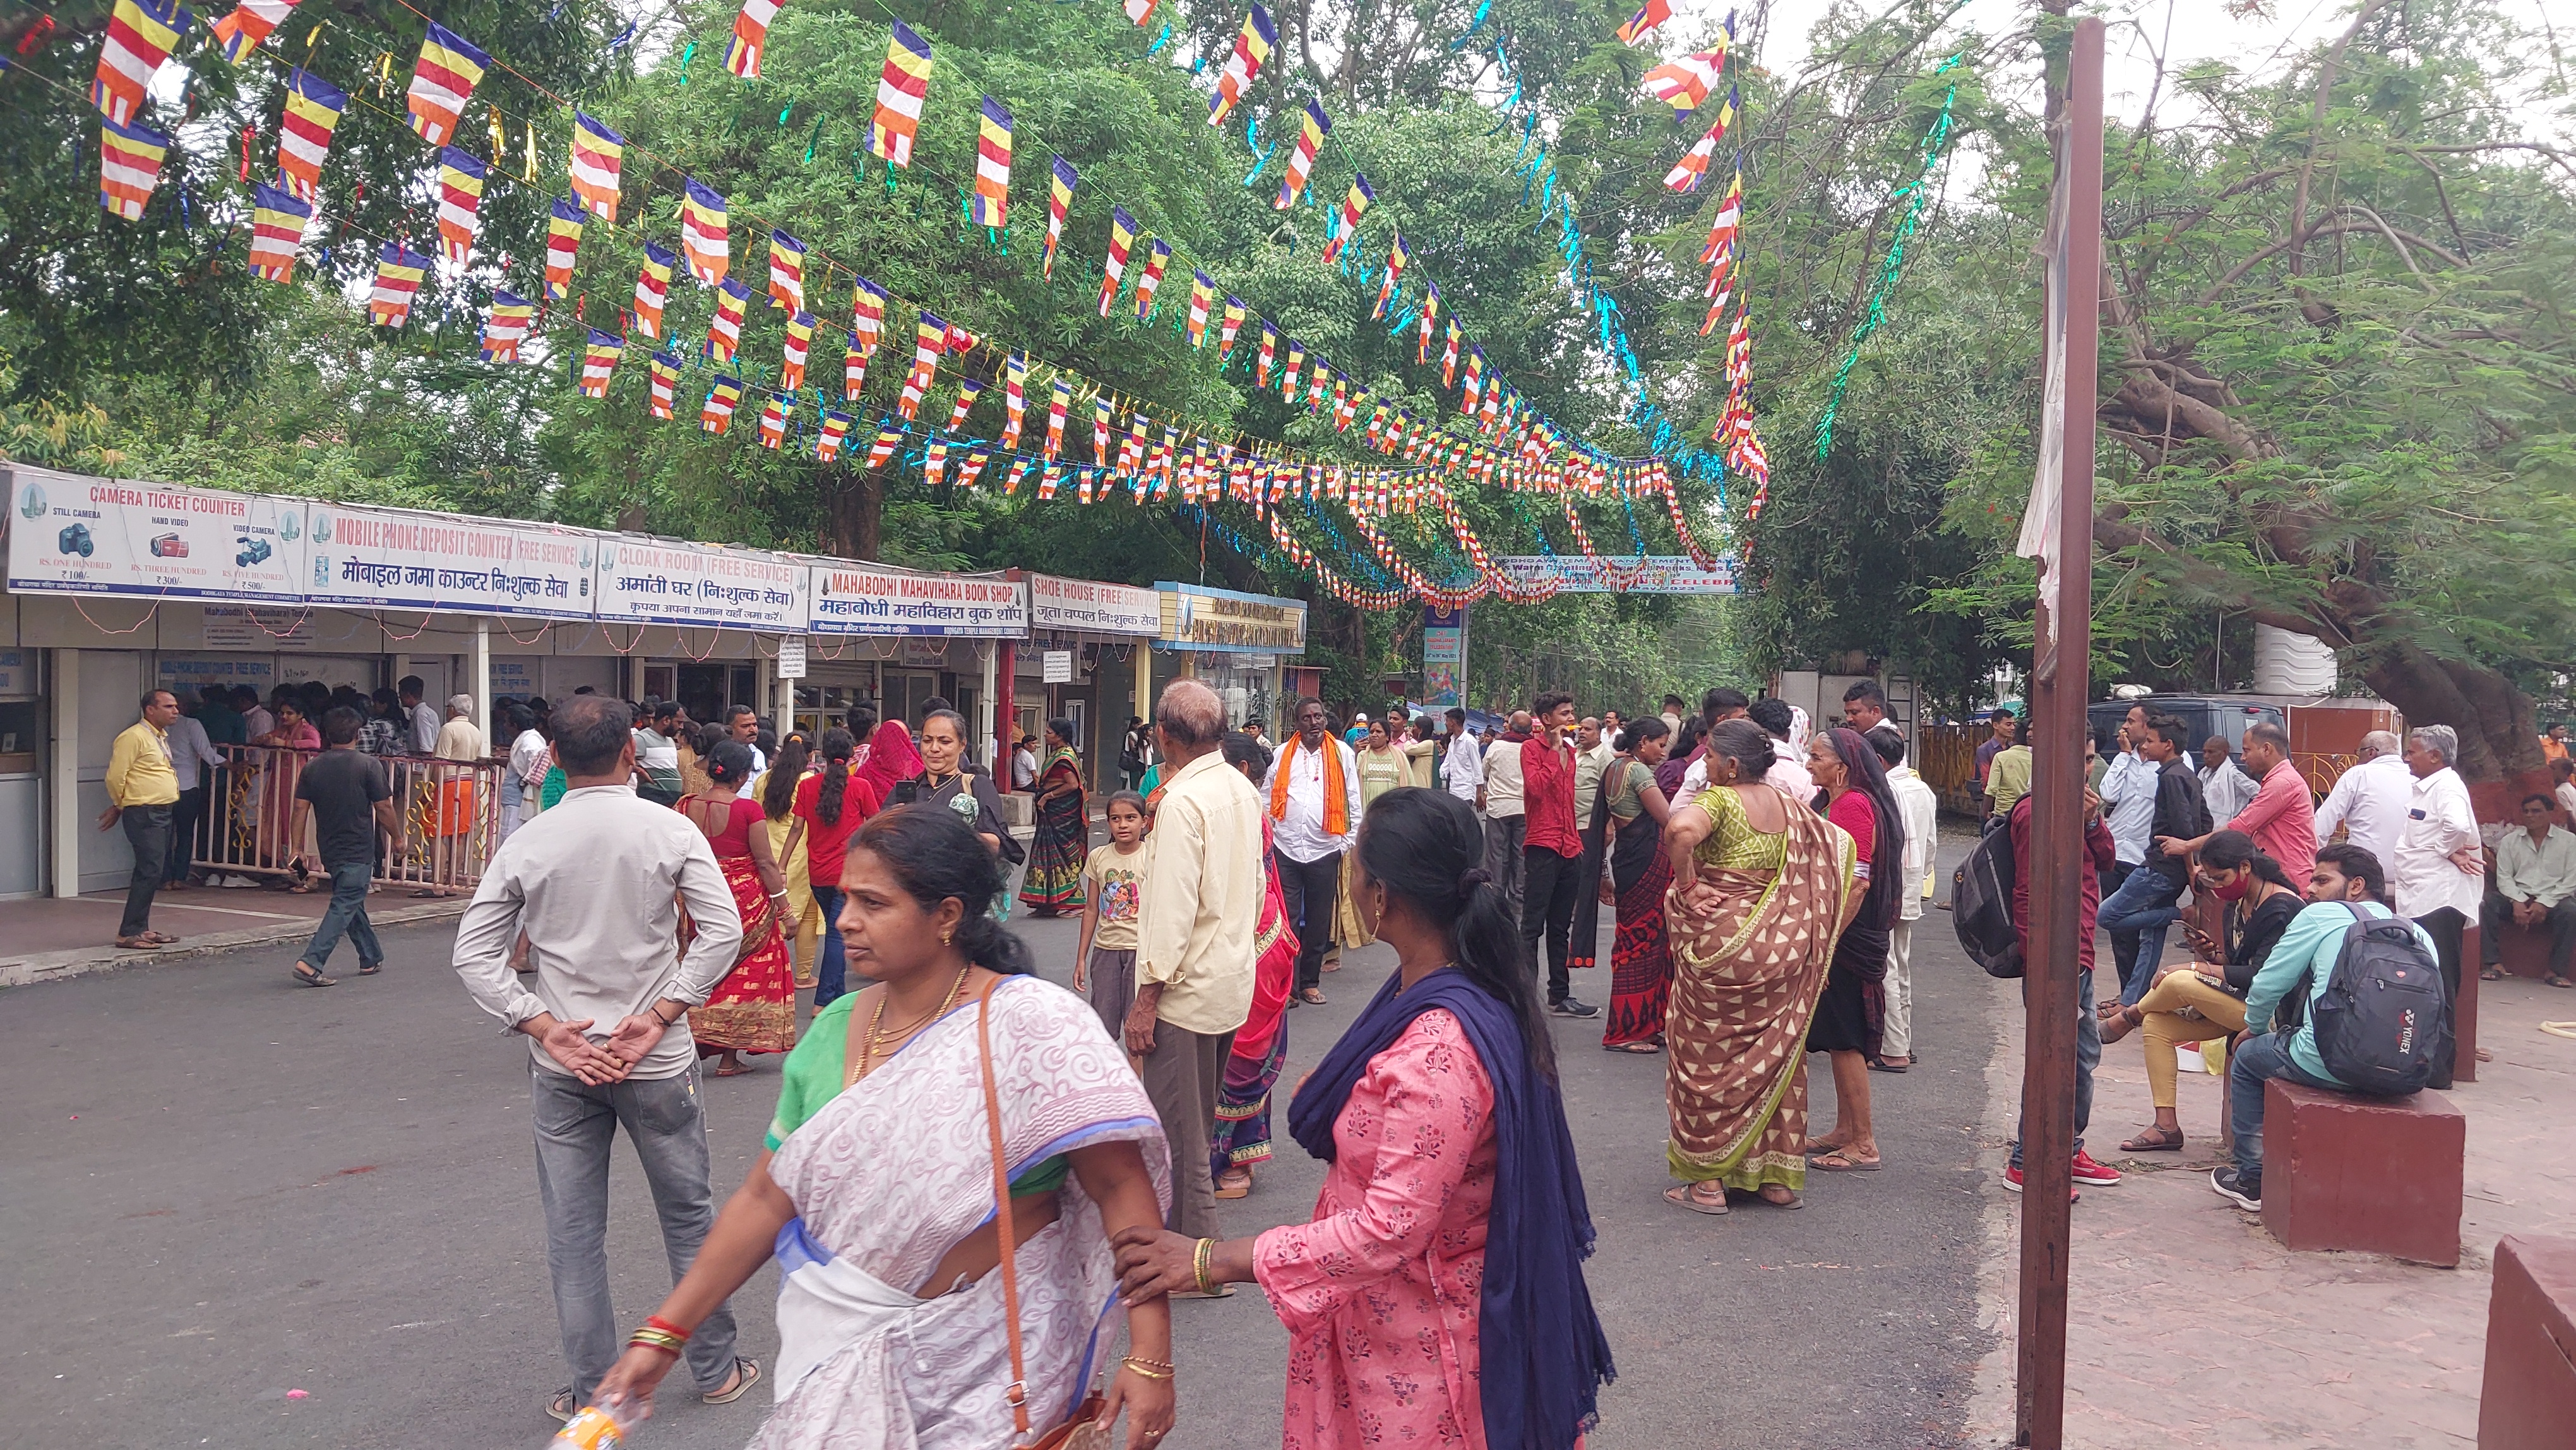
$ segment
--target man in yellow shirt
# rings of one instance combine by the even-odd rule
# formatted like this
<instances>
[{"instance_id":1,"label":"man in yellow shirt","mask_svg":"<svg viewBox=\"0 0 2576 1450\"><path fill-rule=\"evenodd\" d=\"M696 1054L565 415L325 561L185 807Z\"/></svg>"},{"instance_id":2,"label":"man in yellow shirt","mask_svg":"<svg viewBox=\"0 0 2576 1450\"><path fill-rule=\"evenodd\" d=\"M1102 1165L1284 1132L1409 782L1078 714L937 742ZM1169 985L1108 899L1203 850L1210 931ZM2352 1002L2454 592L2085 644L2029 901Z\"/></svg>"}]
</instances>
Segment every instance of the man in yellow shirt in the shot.
<instances>
[{"instance_id":1,"label":"man in yellow shirt","mask_svg":"<svg viewBox=\"0 0 2576 1450\"><path fill-rule=\"evenodd\" d=\"M166 732L180 714L176 698L169 690L153 690L141 697L141 719L115 738L104 783L111 803L98 822L101 832L122 824L134 858L126 904L115 943L122 950L151 950L178 942L178 938L149 929L149 912L166 868L171 847L173 809L180 796Z\"/></svg>"}]
</instances>

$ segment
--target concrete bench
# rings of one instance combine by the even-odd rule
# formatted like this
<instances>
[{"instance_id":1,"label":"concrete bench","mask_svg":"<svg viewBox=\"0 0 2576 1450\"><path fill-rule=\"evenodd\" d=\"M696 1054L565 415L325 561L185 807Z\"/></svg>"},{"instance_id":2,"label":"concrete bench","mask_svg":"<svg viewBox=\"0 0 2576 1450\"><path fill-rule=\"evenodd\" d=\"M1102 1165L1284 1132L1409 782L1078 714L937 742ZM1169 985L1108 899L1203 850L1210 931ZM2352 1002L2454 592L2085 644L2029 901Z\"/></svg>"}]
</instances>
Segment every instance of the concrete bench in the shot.
<instances>
[{"instance_id":1,"label":"concrete bench","mask_svg":"<svg viewBox=\"0 0 2576 1450\"><path fill-rule=\"evenodd\" d=\"M2431 1265L2454 1268L2458 1263L2466 1120L2444 1093L2424 1092L2403 1098L2376 1098L2319 1090L2276 1079L2267 1083L2262 1219L2284 1246L2294 1250L2338 1249L2376 1252Z\"/></svg>"},{"instance_id":2,"label":"concrete bench","mask_svg":"<svg viewBox=\"0 0 2576 1450\"><path fill-rule=\"evenodd\" d=\"M2576 1238L2516 1236L2502 1238L2496 1252L2477 1440L2478 1450L2564 1450L2576 1425L2576 1344Z\"/></svg>"}]
</instances>

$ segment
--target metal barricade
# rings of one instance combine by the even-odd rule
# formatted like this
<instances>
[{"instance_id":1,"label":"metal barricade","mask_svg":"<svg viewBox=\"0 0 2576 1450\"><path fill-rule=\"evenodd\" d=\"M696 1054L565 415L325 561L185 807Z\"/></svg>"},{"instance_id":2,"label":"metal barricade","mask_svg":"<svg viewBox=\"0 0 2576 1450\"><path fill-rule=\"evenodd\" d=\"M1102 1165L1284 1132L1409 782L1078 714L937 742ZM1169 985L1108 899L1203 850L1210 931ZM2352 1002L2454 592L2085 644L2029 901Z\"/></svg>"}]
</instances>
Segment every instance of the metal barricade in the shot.
<instances>
[{"instance_id":1,"label":"metal barricade","mask_svg":"<svg viewBox=\"0 0 2576 1450\"><path fill-rule=\"evenodd\" d=\"M376 876L379 885L407 885L422 889L471 891L498 842L498 807L504 772L500 760L455 762L411 757L371 757L388 770L392 801L405 822L406 850L397 858L379 834ZM299 857L310 871L320 867L310 810L300 830L295 827L295 786L317 752L270 746L220 745L224 763L213 770L207 813L192 844L191 864L212 876L287 877Z\"/></svg>"},{"instance_id":2,"label":"metal barricade","mask_svg":"<svg viewBox=\"0 0 2576 1450\"><path fill-rule=\"evenodd\" d=\"M1974 756L1978 744L1992 735L1989 727L1982 723L1951 725L1925 724L1919 728L1921 760L1917 766L1919 776L1933 788L1943 807L1962 813L1975 815L1978 801Z\"/></svg>"}]
</instances>

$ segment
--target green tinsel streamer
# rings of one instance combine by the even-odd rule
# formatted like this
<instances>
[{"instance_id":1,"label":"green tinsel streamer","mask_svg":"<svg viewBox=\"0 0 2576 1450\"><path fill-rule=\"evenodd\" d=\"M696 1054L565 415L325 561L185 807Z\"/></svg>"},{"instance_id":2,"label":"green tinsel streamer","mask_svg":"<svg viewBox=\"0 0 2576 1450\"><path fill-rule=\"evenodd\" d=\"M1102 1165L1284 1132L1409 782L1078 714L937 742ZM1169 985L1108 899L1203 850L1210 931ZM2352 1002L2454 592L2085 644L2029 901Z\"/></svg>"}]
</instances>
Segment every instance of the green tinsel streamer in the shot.
<instances>
[{"instance_id":1,"label":"green tinsel streamer","mask_svg":"<svg viewBox=\"0 0 2576 1450\"><path fill-rule=\"evenodd\" d=\"M1876 275L1863 320L1855 330L1848 353L1838 369L1818 424L1816 454L1821 462L1829 452L1832 432L1850 374L1863 344L1886 322L1885 304L1901 272L1906 244L1918 229L1930 192L1929 184L1949 139L1957 84L1954 80L1946 91L1939 114L1923 139L1917 176L1890 195L1891 202L1905 198L1908 207L1896 230ZM1936 77L1959 65L1961 57L1955 53L1932 72Z\"/></svg>"}]
</instances>

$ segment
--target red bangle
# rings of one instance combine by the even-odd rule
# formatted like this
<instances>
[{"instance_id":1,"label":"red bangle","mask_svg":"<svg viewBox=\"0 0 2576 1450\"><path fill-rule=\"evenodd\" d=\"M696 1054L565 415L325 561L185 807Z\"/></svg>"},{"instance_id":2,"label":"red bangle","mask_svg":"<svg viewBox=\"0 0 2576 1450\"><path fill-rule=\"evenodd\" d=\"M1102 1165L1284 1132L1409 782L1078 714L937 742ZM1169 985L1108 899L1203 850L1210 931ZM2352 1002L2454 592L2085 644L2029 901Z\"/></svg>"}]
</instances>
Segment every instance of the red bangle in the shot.
<instances>
[{"instance_id":1,"label":"red bangle","mask_svg":"<svg viewBox=\"0 0 2576 1450\"><path fill-rule=\"evenodd\" d=\"M670 1334L685 1342L691 1337L691 1331L656 1315L648 1317L646 1323L647 1327L658 1329Z\"/></svg>"}]
</instances>

